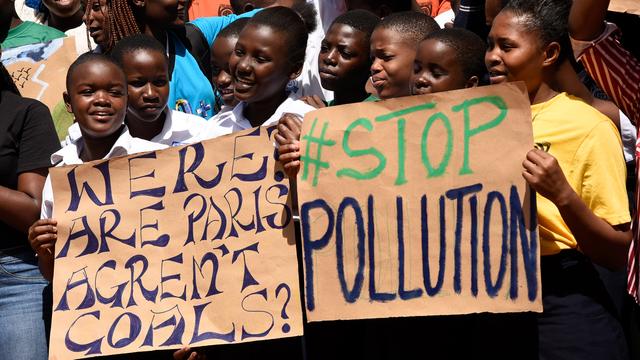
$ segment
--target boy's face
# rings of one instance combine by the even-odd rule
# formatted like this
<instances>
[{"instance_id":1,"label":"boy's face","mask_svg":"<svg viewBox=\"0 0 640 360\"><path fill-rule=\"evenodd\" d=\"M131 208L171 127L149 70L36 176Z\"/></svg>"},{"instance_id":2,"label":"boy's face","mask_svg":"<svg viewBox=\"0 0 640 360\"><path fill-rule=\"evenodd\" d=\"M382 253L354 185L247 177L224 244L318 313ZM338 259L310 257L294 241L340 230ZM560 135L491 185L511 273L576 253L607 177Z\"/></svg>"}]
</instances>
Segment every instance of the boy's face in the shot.
<instances>
[{"instance_id":1,"label":"boy's face","mask_svg":"<svg viewBox=\"0 0 640 360\"><path fill-rule=\"evenodd\" d=\"M372 59L371 72L371 77L372 83L378 94L381 99L386 99L410 95L410 83L412 74L413 64L416 53L415 46L404 40L402 35L391 29L379 28L373 32L371 39L371 55Z\"/></svg>"},{"instance_id":2,"label":"boy's face","mask_svg":"<svg viewBox=\"0 0 640 360\"><path fill-rule=\"evenodd\" d=\"M128 106L127 113L132 116L128 120L136 120L149 123L157 120L166 108L169 94L168 65L164 54L154 50L140 49L126 55L123 60L123 69L126 76L128 89Z\"/></svg>"},{"instance_id":3,"label":"boy's face","mask_svg":"<svg viewBox=\"0 0 640 360\"><path fill-rule=\"evenodd\" d=\"M148 23L156 23L153 25L167 27L184 25L185 13L186 13L185 0L145 0L145 13Z\"/></svg>"},{"instance_id":4,"label":"boy's face","mask_svg":"<svg viewBox=\"0 0 640 360\"><path fill-rule=\"evenodd\" d=\"M280 91L284 91L285 86L290 79L295 78L294 69L287 59L289 49L287 48L286 35L281 32L276 32L270 27L262 25L247 25L241 33L234 50L229 60L230 69L233 77L234 95L239 101L257 102L269 99Z\"/></svg>"},{"instance_id":5,"label":"boy's face","mask_svg":"<svg viewBox=\"0 0 640 360\"><path fill-rule=\"evenodd\" d=\"M318 60L319 74L323 88L335 91L344 88L353 88L355 85L361 88L368 77L369 69L369 53L368 44L365 33L345 24L333 24L329 29L325 37L322 42Z\"/></svg>"},{"instance_id":6,"label":"boy's face","mask_svg":"<svg viewBox=\"0 0 640 360\"><path fill-rule=\"evenodd\" d=\"M229 67L229 59L234 50L238 37L222 37L218 36L214 42L211 51L211 55L212 81L216 89L220 94L225 105L229 106L233 105L237 102L234 96L234 92L233 81Z\"/></svg>"},{"instance_id":7,"label":"boy's face","mask_svg":"<svg viewBox=\"0 0 640 360\"><path fill-rule=\"evenodd\" d=\"M423 40L419 45L414 64L414 71L411 83L411 95L417 95L460 89L467 87L467 79L465 78L461 64L457 60L455 50L443 43L435 39Z\"/></svg>"},{"instance_id":8,"label":"boy's face","mask_svg":"<svg viewBox=\"0 0 640 360\"><path fill-rule=\"evenodd\" d=\"M116 132L122 125L126 114L127 96L126 82L123 72L115 64L104 61L91 61L78 65L71 77L67 90L64 94L64 99L68 110L74 113L75 119L79 124L84 136L96 138L103 138Z\"/></svg>"}]
</instances>

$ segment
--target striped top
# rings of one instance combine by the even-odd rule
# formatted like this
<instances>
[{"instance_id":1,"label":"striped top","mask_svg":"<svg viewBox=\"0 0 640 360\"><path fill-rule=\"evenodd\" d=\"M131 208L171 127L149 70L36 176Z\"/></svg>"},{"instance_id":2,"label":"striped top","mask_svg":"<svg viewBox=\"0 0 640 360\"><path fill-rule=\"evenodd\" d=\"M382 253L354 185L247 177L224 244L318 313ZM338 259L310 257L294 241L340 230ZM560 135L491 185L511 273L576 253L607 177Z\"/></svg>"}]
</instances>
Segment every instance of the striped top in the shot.
<instances>
[{"instance_id":1,"label":"striped top","mask_svg":"<svg viewBox=\"0 0 640 360\"><path fill-rule=\"evenodd\" d=\"M637 128L640 123L640 61L621 46L620 39L620 30L613 24L607 22L605 30L599 38L594 41L588 42L572 40L575 55L598 85L623 112L629 117ZM636 213L633 220L632 229L633 238L629 251L627 270L627 292L640 304L640 233L639 229L640 221L637 209L640 209L640 180L638 170L640 166L640 143L636 141L636 181L635 204Z\"/></svg>"}]
</instances>

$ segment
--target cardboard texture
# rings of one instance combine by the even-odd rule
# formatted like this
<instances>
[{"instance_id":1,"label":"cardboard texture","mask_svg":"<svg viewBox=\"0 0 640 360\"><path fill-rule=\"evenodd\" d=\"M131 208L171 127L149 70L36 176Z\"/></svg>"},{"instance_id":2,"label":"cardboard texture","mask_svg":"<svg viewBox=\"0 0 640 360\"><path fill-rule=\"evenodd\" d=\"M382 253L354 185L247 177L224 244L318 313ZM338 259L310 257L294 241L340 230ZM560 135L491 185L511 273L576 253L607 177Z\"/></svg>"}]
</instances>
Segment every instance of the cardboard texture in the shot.
<instances>
[{"instance_id":1,"label":"cardboard texture","mask_svg":"<svg viewBox=\"0 0 640 360\"><path fill-rule=\"evenodd\" d=\"M50 359L67 359L132 352L244 342L302 335L302 310L299 303L298 273L288 181L275 158L273 128L261 127L192 145L75 166L50 169L54 191L54 217L58 222L53 299L53 314L50 350Z\"/></svg>"},{"instance_id":2,"label":"cardboard texture","mask_svg":"<svg viewBox=\"0 0 640 360\"><path fill-rule=\"evenodd\" d=\"M305 305L309 321L496 312L541 311L539 252L534 197L521 176L523 158L533 146L530 106L524 85L512 83L450 92L326 108L307 114L303 125L301 170L297 177L302 230L305 280Z\"/></svg>"},{"instance_id":3,"label":"cardboard texture","mask_svg":"<svg viewBox=\"0 0 640 360\"><path fill-rule=\"evenodd\" d=\"M49 42L23 46L2 51L2 61L12 77L22 96L38 100L45 104L49 109L53 110L57 104L63 101L62 93L66 90L65 81L68 68L78 56L76 50L74 37L67 37L53 40Z\"/></svg>"}]
</instances>

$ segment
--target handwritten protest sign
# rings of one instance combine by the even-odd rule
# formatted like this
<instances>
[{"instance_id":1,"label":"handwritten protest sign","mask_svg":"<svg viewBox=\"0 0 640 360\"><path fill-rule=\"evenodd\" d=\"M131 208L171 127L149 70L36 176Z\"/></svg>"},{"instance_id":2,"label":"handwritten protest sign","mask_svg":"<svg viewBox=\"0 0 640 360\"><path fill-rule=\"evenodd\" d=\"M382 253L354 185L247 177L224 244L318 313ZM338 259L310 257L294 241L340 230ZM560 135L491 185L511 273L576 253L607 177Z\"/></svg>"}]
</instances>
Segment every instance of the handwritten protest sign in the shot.
<instances>
[{"instance_id":1,"label":"handwritten protest sign","mask_svg":"<svg viewBox=\"0 0 640 360\"><path fill-rule=\"evenodd\" d=\"M23 96L39 100L52 109L62 100L62 95L65 90L65 79L68 68L77 57L74 37L67 37L53 40L49 42L22 46L2 51L2 61Z\"/></svg>"},{"instance_id":2,"label":"handwritten protest sign","mask_svg":"<svg viewBox=\"0 0 640 360\"><path fill-rule=\"evenodd\" d=\"M289 195L288 181L275 157L272 128L258 128L193 145L51 170L54 192L54 217L58 222L58 239L56 246L52 325L50 353L52 358L63 359L173 348L242 342L302 335L302 313L299 303L298 271Z\"/></svg>"},{"instance_id":3,"label":"handwritten protest sign","mask_svg":"<svg viewBox=\"0 0 640 360\"><path fill-rule=\"evenodd\" d=\"M298 181L304 257L306 310L309 321L484 312L541 311L538 244L534 200L521 175L522 163L527 151L533 147L530 107L523 85L505 84L466 90L323 109L306 115L301 146L303 162Z\"/></svg>"}]
</instances>

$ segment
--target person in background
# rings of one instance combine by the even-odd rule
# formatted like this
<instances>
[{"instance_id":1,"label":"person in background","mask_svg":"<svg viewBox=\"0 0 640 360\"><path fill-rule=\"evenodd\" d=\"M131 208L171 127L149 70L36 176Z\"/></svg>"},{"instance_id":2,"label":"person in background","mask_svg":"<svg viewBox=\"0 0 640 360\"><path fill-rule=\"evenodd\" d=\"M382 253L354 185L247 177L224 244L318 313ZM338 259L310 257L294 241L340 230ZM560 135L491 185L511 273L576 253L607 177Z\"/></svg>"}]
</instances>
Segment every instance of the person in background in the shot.
<instances>
[{"instance_id":1,"label":"person in background","mask_svg":"<svg viewBox=\"0 0 640 360\"><path fill-rule=\"evenodd\" d=\"M410 95L410 82L418 43L431 32L439 29L438 24L430 17L422 13L410 11L392 14L383 19L376 27L371 37L371 56L373 60L371 67L371 82L377 93L377 97L371 97L370 100L386 99Z\"/></svg>"},{"instance_id":2,"label":"person in background","mask_svg":"<svg viewBox=\"0 0 640 360\"><path fill-rule=\"evenodd\" d=\"M479 86L484 83L487 73L484 63L485 44L477 35L465 29L452 28L434 31L419 43L414 65L414 70L411 82L411 95L419 95L454 90Z\"/></svg>"},{"instance_id":3,"label":"person in background","mask_svg":"<svg viewBox=\"0 0 640 360\"><path fill-rule=\"evenodd\" d=\"M43 188L50 164L49 156L60 148L48 109L40 102L22 97L6 69L0 62L0 131L2 138L0 149L0 232L2 239L0 246L0 315L3 325L0 329L0 347L3 358L19 360L46 360L48 348L44 309L50 308L49 299L44 297L47 282L38 271L37 260L34 252L29 246L27 234L30 224L37 220ZM8 32L9 22L0 21L0 43L4 40Z\"/></svg>"},{"instance_id":4,"label":"person in background","mask_svg":"<svg viewBox=\"0 0 640 360\"><path fill-rule=\"evenodd\" d=\"M221 31L215 40L211 48L211 56L212 82L217 93L215 108L217 113L228 111L233 109L238 102L234 95L233 79L229 65L229 60L235 48L240 33L250 19L244 18L235 21Z\"/></svg>"},{"instance_id":5,"label":"person in background","mask_svg":"<svg viewBox=\"0 0 640 360\"><path fill-rule=\"evenodd\" d=\"M0 43L0 47L5 50L16 47L48 41L67 36L64 33L54 28L29 21L22 21L18 16L15 10L14 0L0 0L0 24L10 24L10 29L5 39Z\"/></svg>"},{"instance_id":6,"label":"person in background","mask_svg":"<svg viewBox=\"0 0 640 360\"><path fill-rule=\"evenodd\" d=\"M364 10L353 10L339 16L334 20L322 42L320 52L318 56L318 70L323 88L334 92L334 99L326 104L317 96L305 97L303 100L316 108L353 103L362 101L370 95L365 90L365 85L369 78L369 70L371 65L370 52L370 38L373 31L380 19L371 12Z\"/></svg>"}]
</instances>

